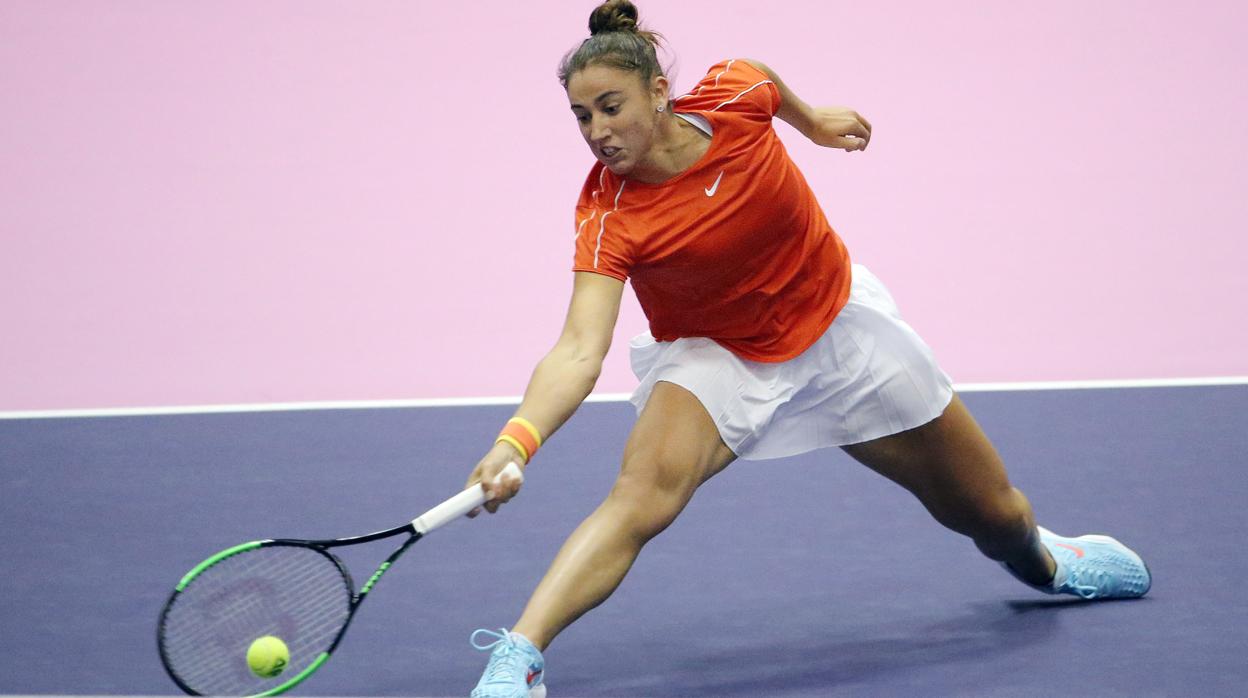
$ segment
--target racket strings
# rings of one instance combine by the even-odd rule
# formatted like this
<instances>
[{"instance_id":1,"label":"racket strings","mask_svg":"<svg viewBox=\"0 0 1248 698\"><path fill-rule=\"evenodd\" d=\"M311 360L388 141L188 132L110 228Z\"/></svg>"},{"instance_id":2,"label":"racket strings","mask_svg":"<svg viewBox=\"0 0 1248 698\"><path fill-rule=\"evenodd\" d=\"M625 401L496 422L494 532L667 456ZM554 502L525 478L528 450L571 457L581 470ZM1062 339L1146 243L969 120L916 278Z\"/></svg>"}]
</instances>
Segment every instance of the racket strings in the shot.
<instances>
[{"instance_id":1,"label":"racket strings","mask_svg":"<svg viewBox=\"0 0 1248 698\"><path fill-rule=\"evenodd\" d=\"M249 695L262 692L291 679L328 650L349 618L352 592L349 583L332 559L317 550L301 546L273 545L256 548L228 557L200 573L175 597L162 622L162 645L170 670L186 685L198 693L208 695ZM273 678L257 677L247 665L246 654L252 642L268 634L278 637L288 646L291 658L285 671Z\"/></svg>"}]
</instances>

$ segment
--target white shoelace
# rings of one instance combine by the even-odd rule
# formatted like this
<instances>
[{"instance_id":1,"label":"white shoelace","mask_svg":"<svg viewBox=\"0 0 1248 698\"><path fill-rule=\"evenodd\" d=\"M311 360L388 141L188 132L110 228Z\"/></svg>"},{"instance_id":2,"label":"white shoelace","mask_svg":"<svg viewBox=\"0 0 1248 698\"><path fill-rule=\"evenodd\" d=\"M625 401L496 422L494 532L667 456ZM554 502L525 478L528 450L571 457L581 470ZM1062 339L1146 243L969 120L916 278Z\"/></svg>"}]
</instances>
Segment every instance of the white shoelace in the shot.
<instances>
[{"instance_id":1,"label":"white shoelace","mask_svg":"<svg viewBox=\"0 0 1248 698\"><path fill-rule=\"evenodd\" d=\"M475 630L470 637L470 642L474 648L483 651L490 651L498 654L497 660L491 659L485 679L485 685L513 685L526 682L527 663L517 645L510 637L507 628L500 628L500 634L483 628ZM476 639L479 633L495 639L487 644L478 644Z\"/></svg>"},{"instance_id":2,"label":"white shoelace","mask_svg":"<svg viewBox=\"0 0 1248 698\"><path fill-rule=\"evenodd\" d=\"M1100 571L1091 571L1085 570L1082 572L1075 570L1068 571L1065 586L1073 590L1076 594L1085 599L1091 599L1096 597L1099 587L1096 582L1102 581L1099 577L1108 576ZM1081 574L1086 574L1092 577L1093 584L1090 585L1082 583Z\"/></svg>"}]
</instances>

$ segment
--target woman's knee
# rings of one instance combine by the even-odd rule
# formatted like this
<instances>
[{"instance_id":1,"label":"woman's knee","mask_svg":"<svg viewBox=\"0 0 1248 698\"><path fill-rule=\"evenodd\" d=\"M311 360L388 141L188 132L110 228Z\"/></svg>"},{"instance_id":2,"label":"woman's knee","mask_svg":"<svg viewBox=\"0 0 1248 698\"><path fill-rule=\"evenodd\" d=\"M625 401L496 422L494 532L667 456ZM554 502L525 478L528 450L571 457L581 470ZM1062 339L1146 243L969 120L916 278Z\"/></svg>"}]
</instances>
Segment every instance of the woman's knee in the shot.
<instances>
[{"instance_id":1,"label":"woman's knee","mask_svg":"<svg viewBox=\"0 0 1248 698\"><path fill-rule=\"evenodd\" d=\"M658 534L673 522L691 498L700 481L695 463L677 463L671 456L658 453L646 455L634 455L626 460L608 497L608 504L621 510L623 521L641 539L648 540Z\"/></svg>"}]
</instances>

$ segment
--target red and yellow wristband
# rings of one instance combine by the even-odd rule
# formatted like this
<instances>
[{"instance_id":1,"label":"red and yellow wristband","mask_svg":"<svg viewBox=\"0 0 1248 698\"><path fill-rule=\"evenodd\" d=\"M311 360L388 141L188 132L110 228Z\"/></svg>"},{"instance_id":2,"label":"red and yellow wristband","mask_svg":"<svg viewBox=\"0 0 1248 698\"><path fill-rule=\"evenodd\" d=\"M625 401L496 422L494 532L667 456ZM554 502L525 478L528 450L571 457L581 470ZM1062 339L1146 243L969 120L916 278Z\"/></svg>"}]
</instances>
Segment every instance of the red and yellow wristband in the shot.
<instances>
[{"instance_id":1,"label":"red and yellow wristband","mask_svg":"<svg viewBox=\"0 0 1248 698\"><path fill-rule=\"evenodd\" d=\"M522 456L526 464L536 453L542 442L542 438L537 428L529 421L520 417L513 417L507 423L497 438L496 443L504 442L514 447Z\"/></svg>"}]
</instances>

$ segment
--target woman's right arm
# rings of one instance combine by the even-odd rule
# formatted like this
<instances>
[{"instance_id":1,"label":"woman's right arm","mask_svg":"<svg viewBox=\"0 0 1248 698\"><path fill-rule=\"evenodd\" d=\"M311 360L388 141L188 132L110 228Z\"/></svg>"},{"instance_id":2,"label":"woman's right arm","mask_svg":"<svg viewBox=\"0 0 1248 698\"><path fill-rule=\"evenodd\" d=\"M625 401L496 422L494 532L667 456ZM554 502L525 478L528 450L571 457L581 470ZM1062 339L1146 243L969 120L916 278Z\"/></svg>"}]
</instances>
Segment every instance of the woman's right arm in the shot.
<instances>
[{"instance_id":1,"label":"woman's right arm","mask_svg":"<svg viewBox=\"0 0 1248 698\"><path fill-rule=\"evenodd\" d=\"M610 345L619 310L624 283L612 277L589 272L576 272L572 297L563 329L557 342L535 368L521 403L514 416L526 419L536 427L543 439L547 439L571 416L593 389ZM507 442L495 444L472 471L467 483L483 482L489 501L484 507L492 513L519 490L519 484L511 482L494 483L494 478L511 461L524 466L523 455Z\"/></svg>"}]
</instances>

